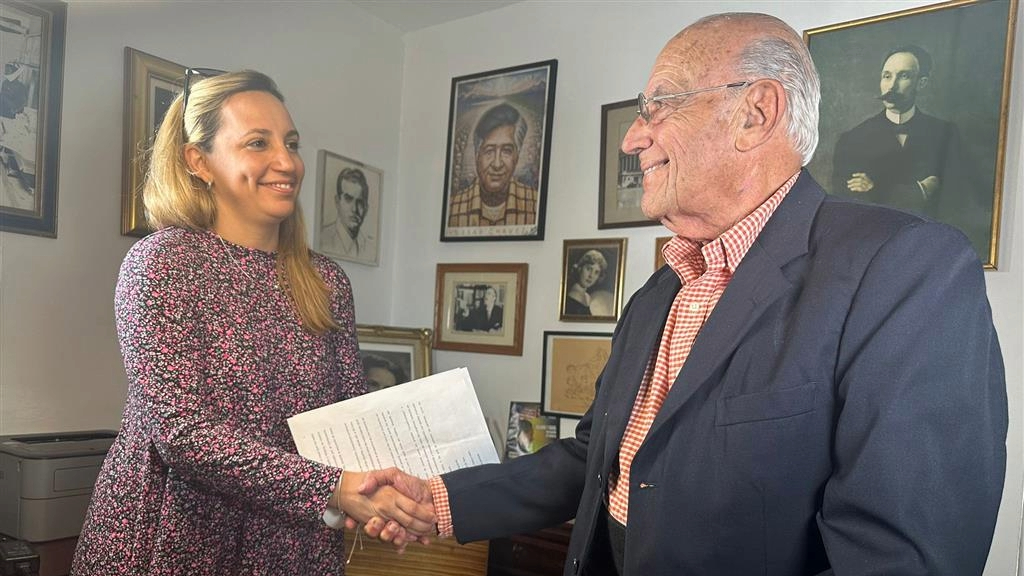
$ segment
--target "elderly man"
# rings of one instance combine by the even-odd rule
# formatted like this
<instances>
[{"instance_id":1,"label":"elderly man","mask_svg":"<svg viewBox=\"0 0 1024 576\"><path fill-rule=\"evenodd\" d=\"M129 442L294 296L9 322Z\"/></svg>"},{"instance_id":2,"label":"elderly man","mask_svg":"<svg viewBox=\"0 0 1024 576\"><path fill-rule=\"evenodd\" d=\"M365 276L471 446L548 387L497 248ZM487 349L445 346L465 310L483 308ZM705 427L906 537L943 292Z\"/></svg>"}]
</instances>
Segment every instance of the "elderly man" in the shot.
<instances>
[{"instance_id":1,"label":"elderly man","mask_svg":"<svg viewBox=\"0 0 1024 576\"><path fill-rule=\"evenodd\" d=\"M1007 413L1003 364L986 297L982 267L963 235L945 225L891 209L828 197L802 168L815 149L819 87L816 72L799 35L776 18L753 13L706 17L674 36L659 55L622 149L639 155L643 175L642 209L677 235L663 249L667 264L633 295L614 332L611 355L596 385L596 397L572 437L507 463L463 469L424 482L394 470L375 475L364 491L386 482L435 506L439 531L465 542L533 530L575 518L564 574L648 576L786 576L819 574L980 575L987 557L1003 483ZM373 519L368 532L390 539L398 527Z\"/></svg>"}]
</instances>

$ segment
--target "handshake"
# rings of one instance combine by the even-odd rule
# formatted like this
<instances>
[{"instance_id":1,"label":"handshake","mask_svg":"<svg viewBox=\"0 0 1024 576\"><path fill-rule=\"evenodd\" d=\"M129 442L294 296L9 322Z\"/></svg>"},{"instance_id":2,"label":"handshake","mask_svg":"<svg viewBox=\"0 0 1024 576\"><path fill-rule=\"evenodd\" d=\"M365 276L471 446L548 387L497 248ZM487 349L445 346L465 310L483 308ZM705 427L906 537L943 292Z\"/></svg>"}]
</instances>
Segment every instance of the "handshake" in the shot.
<instances>
[{"instance_id":1,"label":"handshake","mask_svg":"<svg viewBox=\"0 0 1024 576\"><path fill-rule=\"evenodd\" d=\"M363 523L363 531L372 538L391 543L401 552L409 542L418 541L428 545L431 536L437 533L437 524L432 493L426 480L405 473L396 467L368 472L345 472L332 497L331 505L346 513L345 526L350 529L356 529Z\"/></svg>"}]
</instances>

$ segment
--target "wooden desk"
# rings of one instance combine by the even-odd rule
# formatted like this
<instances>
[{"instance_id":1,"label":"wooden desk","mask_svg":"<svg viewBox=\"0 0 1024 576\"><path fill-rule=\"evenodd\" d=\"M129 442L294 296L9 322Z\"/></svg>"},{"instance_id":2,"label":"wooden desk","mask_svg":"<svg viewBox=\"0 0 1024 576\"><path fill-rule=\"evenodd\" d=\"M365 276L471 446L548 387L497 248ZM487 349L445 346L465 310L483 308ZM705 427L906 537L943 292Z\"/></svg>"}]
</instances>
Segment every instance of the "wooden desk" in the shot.
<instances>
[{"instance_id":1,"label":"wooden desk","mask_svg":"<svg viewBox=\"0 0 1024 576\"><path fill-rule=\"evenodd\" d=\"M393 546L363 536L361 549L356 543L354 531L346 530L346 550L351 550L351 546L356 546L355 552L346 568L346 576L483 576L487 575L488 551L488 542L478 542L460 546L454 539L435 539L428 547L417 544L410 544L401 556L395 552Z\"/></svg>"}]
</instances>

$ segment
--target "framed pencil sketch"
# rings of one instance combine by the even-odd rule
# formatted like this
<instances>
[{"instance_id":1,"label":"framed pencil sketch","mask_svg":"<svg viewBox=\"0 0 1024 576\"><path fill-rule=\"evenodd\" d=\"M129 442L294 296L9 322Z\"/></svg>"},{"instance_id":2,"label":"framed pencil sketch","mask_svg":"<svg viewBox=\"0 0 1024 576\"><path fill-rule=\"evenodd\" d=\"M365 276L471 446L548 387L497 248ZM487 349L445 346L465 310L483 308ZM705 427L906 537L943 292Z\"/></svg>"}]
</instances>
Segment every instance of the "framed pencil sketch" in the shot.
<instances>
[{"instance_id":1,"label":"framed pencil sketch","mask_svg":"<svg viewBox=\"0 0 1024 576\"><path fill-rule=\"evenodd\" d=\"M524 65L453 78L451 91L441 233L441 241L507 240L543 240L557 59Z\"/></svg>"},{"instance_id":2,"label":"framed pencil sketch","mask_svg":"<svg viewBox=\"0 0 1024 576\"><path fill-rule=\"evenodd\" d=\"M808 169L831 193L918 212L957 227L967 235L986 268L996 268L1014 30L1017 0L958 0L806 30L803 35L821 76L820 137L818 151Z\"/></svg>"},{"instance_id":3,"label":"framed pencil sketch","mask_svg":"<svg viewBox=\"0 0 1024 576\"><path fill-rule=\"evenodd\" d=\"M437 264L434 347L440 349L522 356L528 265L524 263L510 264Z\"/></svg>"},{"instance_id":4,"label":"framed pencil sketch","mask_svg":"<svg viewBox=\"0 0 1024 576\"><path fill-rule=\"evenodd\" d=\"M0 231L57 238L57 208L62 92L67 5L63 2L30 2L2 0L0 4L0 50L4 73L0 76Z\"/></svg>"},{"instance_id":5,"label":"framed pencil sketch","mask_svg":"<svg viewBox=\"0 0 1024 576\"><path fill-rule=\"evenodd\" d=\"M546 414L577 418L584 414L594 399L596 381L610 355L612 338L611 333L593 333L545 331L542 380L542 411Z\"/></svg>"},{"instance_id":6,"label":"framed pencil sketch","mask_svg":"<svg viewBox=\"0 0 1024 576\"><path fill-rule=\"evenodd\" d=\"M409 328L374 325L357 325L360 355L362 360L369 390L374 391L428 376L432 370L432 330L428 328Z\"/></svg>"},{"instance_id":7,"label":"framed pencil sketch","mask_svg":"<svg viewBox=\"0 0 1024 576\"><path fill-rule=\"evenodd\" d=\"M560 418L556 416L544 415L541 410L541 404L536 402L522 402L512 401L510 405L504 460L512 459L525 455L534 453L548 444L557 440L560 435Z\"/></svg>"},{"instance_id":8,"label":"framed pencil sketch","mask_svg":"<svg viewBox=\"0 0 1024 576\"><path fill-rule=\"evenodd\" d=\"M635 98L601 106L601 141L599 187L598 229L606 229L658 225L659 222L648 219L641 210L642 186L643 175L638 156L633 154L627 154L621 151L621 144L629 128L637 117L637 100Z\"/></svg>"},{"instance_id":9,"label":"framed pencil sketch","mask_svg":"<svg viewBox=\"0 0 1024 576\"><path fill-rule=\"evenodd\" d=\"M317 189L315 235L315 250L334 258L374 266L379 264L379 241L381 224L383 172L379 169L325 150L319 150L317 160Z\"/></svg>"},{"instance_id":10,"label":"framed pencil sketch","mask_svg":"<svg viewBox=\"0 0 1024 576\"><path fill-rule=\"evenodd\" d=\"M182 90L185 67L175 63L129 47L125 47L125 75L123 156L122 167L122 206L121 235L143 237L151 231L146 219L142 198L142 189L148 166L148 152L152 146L155 135L172 102Z\"/></svg>"},{"instance_id":11,"label":"framed pencil sketch","mask_svg":"<svg viewBox=\"0 0 1024 576\"><path fill-rule=\"evenodd\" d=\"M566 240L563 244L563 260L560 298L560 320L578 322L613 322L617 320L622 300L627 238L608 238L604 239Z\"/></svg>"},{"instance_id":12,"label":"framed pencil sketch","mask_svg":"<svg viewBox=\"0 0 1024 576\"><path fill-rule=\"evenodd\" d=\"M654 270L656 271L666 264L666 262L663 253L663 247L674 237L670 236L665 237L659 237L655 239L655 263Z\"/></svg>"}]
</instances>

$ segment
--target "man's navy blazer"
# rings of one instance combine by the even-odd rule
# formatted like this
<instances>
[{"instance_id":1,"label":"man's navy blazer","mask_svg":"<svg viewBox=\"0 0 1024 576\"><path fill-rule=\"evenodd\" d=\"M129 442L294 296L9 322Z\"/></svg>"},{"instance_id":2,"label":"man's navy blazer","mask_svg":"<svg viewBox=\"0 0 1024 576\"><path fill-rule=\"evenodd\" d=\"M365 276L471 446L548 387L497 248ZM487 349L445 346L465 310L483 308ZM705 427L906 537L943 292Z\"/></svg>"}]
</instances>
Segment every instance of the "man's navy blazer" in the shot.
<instances>
[{"instance_id":1,"label":"man's navy blazer","mask_svg":"<svg viewBox=\"0 0 1024 576\"><path fill-rule=\"evenodd\" d=\"M632 465L625 564L626 576L795 576L833 570L836 575L980 575L986 560L1004 480L1007 410L1004 371L980 263L964 236L949 226L895 210L830 197L804 172L748 251L699 336ZM464 542L535 530L576 517L564 574L602 574L589 549L632 406L680 282L673 270L663 266L630 299L615 330L611 355L597 383L596 398L572 437L510 462L461 470L445 475L457 539Z\"/></svg>"}]
</instances>

